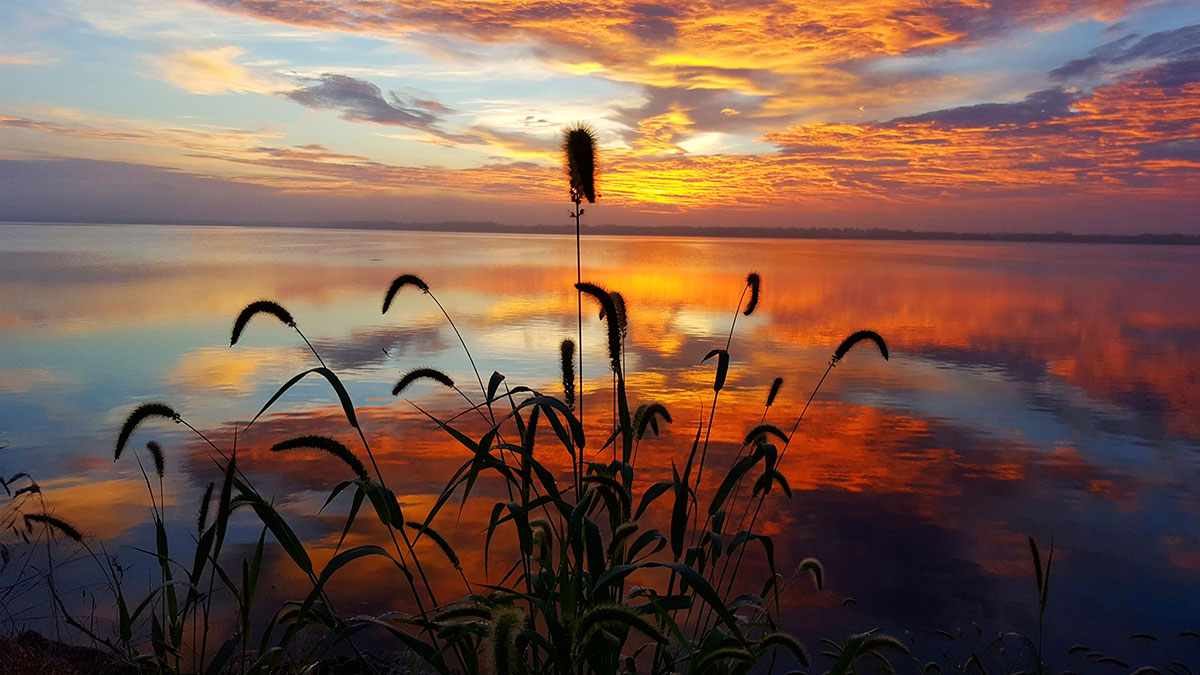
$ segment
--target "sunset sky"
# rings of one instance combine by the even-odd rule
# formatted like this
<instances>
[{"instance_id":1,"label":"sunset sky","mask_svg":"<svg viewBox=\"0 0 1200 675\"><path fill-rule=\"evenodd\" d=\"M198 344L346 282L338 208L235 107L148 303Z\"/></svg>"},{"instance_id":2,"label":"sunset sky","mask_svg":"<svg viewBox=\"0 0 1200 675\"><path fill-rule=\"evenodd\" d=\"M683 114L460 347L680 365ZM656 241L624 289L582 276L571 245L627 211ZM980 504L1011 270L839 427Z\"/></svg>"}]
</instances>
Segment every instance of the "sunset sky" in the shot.
<instances>
[{"instance_id":1,"label":"sunset sky","mask_svg":"<svg viewBox=\"0 0 1200 675\"><path fill-rule=\"evenodd\" d=\"M1200 233L1200 3L1105 0L931 0L649 3L456 0L41 0L0 3L0 219L285 221L376 220L413 221L486 220L515 224L565 224L568 201L557 148L561 127L573 121L590 121L601 140L600 198L584 221L621 224L900 227L966 230Z\"/></svg>"}]
</instances>

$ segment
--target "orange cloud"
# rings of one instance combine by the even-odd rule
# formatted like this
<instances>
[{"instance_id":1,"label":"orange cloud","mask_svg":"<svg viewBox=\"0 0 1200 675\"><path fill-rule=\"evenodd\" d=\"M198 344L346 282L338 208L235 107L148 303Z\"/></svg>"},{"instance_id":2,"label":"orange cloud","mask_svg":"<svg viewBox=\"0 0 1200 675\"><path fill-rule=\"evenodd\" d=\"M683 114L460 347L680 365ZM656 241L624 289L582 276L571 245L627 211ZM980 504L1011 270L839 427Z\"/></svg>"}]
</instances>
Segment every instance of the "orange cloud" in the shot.
<instances>
[{"instance_id":1,"label":"orange cloud","mask_svg":"<svg viewBox=\"0 0 1200 675\"><path fill-rule=\"evenodd\" d=\"M891 55L990 38L1018 27L1044 27L1070 19L1093 18L1113 20L1143 2L1104 0L1083 5L1072 1L984 3L977 0L962 0L922 5L896 0L853 0L832 5L795 2L774 3L761 7L712 1L671 5L650 5L634 1L557 3L544 0L440 2L345 2L341 0L206 0L211 6L269 21L311 28L390 35L398 33L435 33L456 35L484 43L533 41L569 67L604 73L612 78L662 86L730 86L747 90L762 89L754 74L760 71L797 74L809 71L812 66L878 55Z\"/></svg>"},{"instance_id":2,"label":"orange cloud","mask_svg":"<svg viewBox=\"0 0 1200 675\"><path fill-rule=\"evenodd\" d=\"M279 90L280 86L234 62L239 57L245 54L245 50L229 45L206 50L177 49L165 55L147 57L146 61L158 70L161 77L171 84L191 93L207 95L244 92L269 93Z\"/></svg>"}]
</instances>

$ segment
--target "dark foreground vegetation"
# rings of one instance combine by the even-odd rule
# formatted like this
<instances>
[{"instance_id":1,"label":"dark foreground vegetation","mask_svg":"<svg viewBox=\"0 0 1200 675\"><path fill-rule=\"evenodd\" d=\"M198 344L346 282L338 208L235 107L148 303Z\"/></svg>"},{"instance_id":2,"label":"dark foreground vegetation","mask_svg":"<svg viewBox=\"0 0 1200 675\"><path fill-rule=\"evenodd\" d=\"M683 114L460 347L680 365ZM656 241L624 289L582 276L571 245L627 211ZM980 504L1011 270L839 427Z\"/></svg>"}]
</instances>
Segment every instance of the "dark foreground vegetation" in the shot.
<instances>
[{"instance_id":1,"label":"dark foreground vegetation","mask_svg":"<svg viewBox=\"0 0 1200 675\"><path fill-rule=\"evenodd\" d=\"M4 545L5 568L56 539L95 562L107 581L118 619L111 627L71 614L55 590L52 563L36 581L49 584L55 614L74 638L92 646L70 648L31 634L10 637L4 645L9 665L33 672L173 672L706 673L772 672L1071 672L1050 668L1039 644L1052 583L1053 555L1029 541L1037 624L1026 634L945 633L946 644L931 649L875 631L803 644L775 620L784 583L824 584L825 571L817 559L776 560L772 538L756 529L768 500L792 498L781 467L803 421L804 411L786 430L764 421L781 387L776 379L733 464L713 467L707 449L727 373L737 318L755 312L762 281L751 273L733 316L727 341L704 357L714 368L707 419L694 430L688 454L672 460L672 479L648 484L638 479L638 451L673 420L669 409L655 402L630 403L625 387L624 344L628 330L622 296L585 282L577 287L604 319L615 409L612 434L600 439L585 438L576 391L576 347L567 339L561 351L562 390L547 392L509 383L501 373L476 377L480 394L472 398L441 371L420 367L402 376L391 391L396 397L421 380L453 389L470 403L451 417L420 411L460 447L463 460L427 514L406 514L376 463L369 437L339 376L312 349L314 367L285 382L238 434L243 435L293 386L309 377L325 380L360 444L354 450L327 436L302 436L275 443L275 453L322 452L343 465L347 478L331 486L326 505L342 494L351 499L342 537L364 516L385 532L379 543L344 548L318 566L286 518L241 470L235 443L222 448L165 402L138 405L116 435L115 459L137 462L145 479L156 536L157 585L148 592L129 590L117 559L49 510L35 481L22 474L6 477L5 529L19 539ZM165 421L184 425L210 448L214 475L197 510L192 551L169 550L164 514L163 450L156 442L134 443L149 425ZM468 500L486 480L500 480L507 497L494 501L484 551L508 568L493 584L470 579L452 546L438 532L439 515ZM408 612L348 616L330 598L343 568L364 556L386 559L410 590ZM308 581L307 591L280 606L264 624L253 613L265 548L277 546ZM873 331L857 331L838 346L808 402L837 365L853 351L889 357L885 340ZM234 320L232 346L257 316L288 324L308 344L291 312L273 301L257 301ZM244 513L262 524L251 556L234 555L225 545L230 519ZM1080 645L1056 661L1129 672L1120 658ZM396 278L383 297L385 313L404 291L438 299L424 280L410 273ZM439 597L428 578L430 567L448 565L462 577L462 592L454 598ZM760 556L770 572L749 593L736 586L747 556ZM218 634L209 621L223 596L238 614L233 634ZM395 642L386 654L357 647L368 632ZM1175 662L1136 671L1187 674L1190 666ZM554 456L569 458L570 472L556 474L543 463ZM483 434L467 435L464 420L483 420ZM17 580L27 588L32 578L22 569ZM1200 639L1188 630L1179 639Z\"/></svg>"},{"instance_id":2,"label":"dark foreground vegetation","mask_svg":"<svg viewBox=\"0 0 1200 675\"><path fill-rule=\"evenodd\" d=\"M4 564L7 574L0 601L42 585L49 590L48 612L75 648L31 634L13 635L2 645L7 668L36 672L268 673L281 672L481 673L712 674L787 672L1060 673L1072 668L1131 670L1119 657L1081 645L1050 659L1041 644L1053 577L1053 551L1028 539L1032 581L1029 602L1038 621L1024 633L945 632L943 644L927 645L875 631L804 643L777 620L785 584L823 586L826 572L817 559L780 560L762 526L768 502L793 497L783 469L810 404L835 367L848 357L890 356L884 338L871 330L852 332L837 346L798 417L783 428L767 421L782 382L776 378L732 461L716 462L709 446L727 375L738 318L756 312L762 280L751 272L732 313L728 337L702 359L714 369L700 424L688 431L690 450L671 460L671 477L656 482L640 472L639 454L674 417L660 401L630 401L626 385L625 348L629 329L622 295L578 279L579 312L598 312L605 326L604 368L611 377L611 401L611 432L585 437L586 392L577 391L585 352L565 339L558 358L562 384L544 392L477 368L464 339L428 284L413 273L398 276L384 292L382 311L419 292L439 307L465 349L475 382L464 388L438 369L417 368L400 377L390 393L399 397L417 381L451 388L467 405L451 415L417 409L460 449L461 462L426 513L406 512L379 465L366 429L340 377L324 361L287 308L269 299L251 303L235 318L229 345L234 348L253 320L274 319L292 328L313 354L313 367L288 380L226 444L190 424L185 410L157 401L136 406L117 433L114 460L137 463L145 482L156 541L152 550L134 552L154 560L156 582L148 590L127 580L118 557L52 512L30 476L5 477ZM346 477L330 486L325 506L339 497L350 502L335 554L320 565L269 494L264 494L242 468L237 441L295 385L315 378L327 384L357 442L352 448L325 434L281 440L270 449L277 453L325 453ZM213 474L197 510L189 551L169 547L162 446L143 437L152 426L167 422L183 425L207 446ZM384 561L408 591L389 612L368 615L344 610L334 599L345 568L367 558ZM70 610L55 584L53 551L89 560L103 577L115 620L101 623ZM438 529L462 503L492 501L482 549L492 572L478 580ZM584 203L596 200L594 140L587 128L572 128L564 140L577 235ZM293 599L262 613L262 564L268 547L281 553L305 581ZM227 539L233 518L257 523L259 535L249 556L234 550ZM435 591L433 570L454 570L462 589L449 598ZM383 534L373 543L343 547L348 534L366 527ZM1188 664L1173 662L1138 669L1137 673L1191 674ZM501 499L482 495L484 485L500 485ZM234 613L233 621L217 621L214 612ZM764 570L761 579L746 579L751 570ZM1188 630L1177 639L1200 639Z\"/></svg>"}]
</instances>

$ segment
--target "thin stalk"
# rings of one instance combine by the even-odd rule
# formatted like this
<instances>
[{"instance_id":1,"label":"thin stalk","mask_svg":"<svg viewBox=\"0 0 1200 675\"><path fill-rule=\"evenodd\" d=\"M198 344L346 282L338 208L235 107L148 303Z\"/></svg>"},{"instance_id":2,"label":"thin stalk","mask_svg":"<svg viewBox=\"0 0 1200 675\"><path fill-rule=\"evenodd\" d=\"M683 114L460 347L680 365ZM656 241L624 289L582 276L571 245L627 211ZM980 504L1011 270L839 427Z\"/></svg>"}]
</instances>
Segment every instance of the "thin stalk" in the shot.
<instances>
[{"instance_id":1,"label":"thin stalk","mask_svg":"<svg viewBox=\"0 0 1200 675\"><path fill-rule=\"evenodd\" d=\"M319 354L315 349L311 343L299 328L298 326L293 325L294 330L295 330L312 352L322 367L327 367L325 363Z\"/></svg>"},{"instance_id":2,"label":"thin stalk","mask_svg":"<svg viewBox=\"0 0 1200 675\"><path fill-rule=\"evenodd\" d=\"M435 607L438 603L436 597L405 529L404 523L400 523L399 528L401 536L405 543L432 603ZM386 491L387 487L383 476L360 424L356 429L366 452L382 488ZM401 564L405 564L405 559L395 535L395 527L388 527L389 534L397 553L400 557ZM296 331L308 346L322 367L327 367L322 358L297 326ZM422 616L427 614L417 589L413 586L414 597ZM458 331L443 308L443 313L451 324L457 335ZM435 297L434 302L441 308ZM470 355L468 350L469 360Z\"/></svg>"},{"instance_id":3,"label":"thin stalk","mask_svg":"<svg viewBox=\"0 0 1200 675\"><path fill-rule=\"evenodd\" d=\"M487 401L487 391L486 387L482 381L481 375L473 359L473 357L461 333L453 320L440 302L430 289L427 293L437 306L444 316L459 340L468 358L469 362L476 377L490 414L491 414L491 406L489 401ZM492 423L495 423L494 415L492 415Z\"/></svg>"},{"instance_id":4,"label":"thin stalk","mask_svg":"<svg viewBox=\"0 0 1200 675\"><path fill-rule=\"evenodd\" d=\"M578 372L576 398L579 414L580 423L584 425L584 396L585 386L583 366L582 311L582 291L577 290L578 340ZM577 285L582 283L581 268L581 224L580 226L582 196L573 193L575 208L573 215L576 226L577 264ZM574 467L577 494L582 493L582 484L581 479L583 459L582 450L580 450L578 460L578 467Z\"/></svg>"},{"instance_id":5,"label":"thin stalk","mask_svg":"<svg viewBox=\"0 0 1200 675\"><path fill-rule=\"evenodd\" d=\"M777 467L782 465L782 460L799 426L816 395L836 362L831 361L824 373L814 388L796 421L776 461ZM732 567L733 573L729 578L725 593L729 593L737 576L736 572L740 566L746 547L742 546L739 551L736 563ZM757 501L749 527L751 532L756 523L767 494L765 490ZM718 593L722 592L719 586L724 583L726 573L729 568L730 558L727 558L723 567L717 589Z\"/></svg>"},{"instance_id":6,"label":"thin stalk","mask_svg":"<svg viewBox=\"0 0 1200 675\"><path fill-rule=\"evenodd\" d=\"M714 391L712 404L710 408L710 415L704 441L695 484L697 499L699 498L702 477L717 404L720 391ZM741 294L732 319L725 350L727 354L731 343L738 316L741 312L748 286L745 286ZM693 546L701 535L697 528L693 531ZM698 512L693 514L693 528L696 528Z\"/></svg>"}]
</instances>

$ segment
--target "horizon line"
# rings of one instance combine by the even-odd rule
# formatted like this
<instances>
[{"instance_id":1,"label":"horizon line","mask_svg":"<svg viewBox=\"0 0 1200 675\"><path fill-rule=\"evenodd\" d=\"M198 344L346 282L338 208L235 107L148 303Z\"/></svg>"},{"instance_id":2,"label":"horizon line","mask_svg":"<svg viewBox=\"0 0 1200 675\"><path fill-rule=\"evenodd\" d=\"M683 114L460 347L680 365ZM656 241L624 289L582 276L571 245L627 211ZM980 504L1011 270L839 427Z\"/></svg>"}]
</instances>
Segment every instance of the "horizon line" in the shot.
<instances>
[{"instance_id":1,"label":"horizon line","mask_svg":"<svg viewBox=\"0 0 1200 675\"><path fill-rule=\"evenodd\" d=\"M950 241L977 241L1051 243L1094 243L1160 245L1200 245L1200 234L1142 232L1129 234L1076 233L1059 230L1054 232L969 232L945 230L922 230L887 228L833 227L703 226L640 226L610 224L593 224L584 228L584 236L629 236L764 239ZM571 224L557 225L540 224L516 225L485 221L452 221L418 222L366 220L292 222L257 221L241 222L202 220L152 221L108 220L104 219L72 221L28 219L0 219L0 225L86 226L93 225L278 228L401 231L441 233L496 234L574 235L574 228Z\"/></svg>"}]
</instances>

